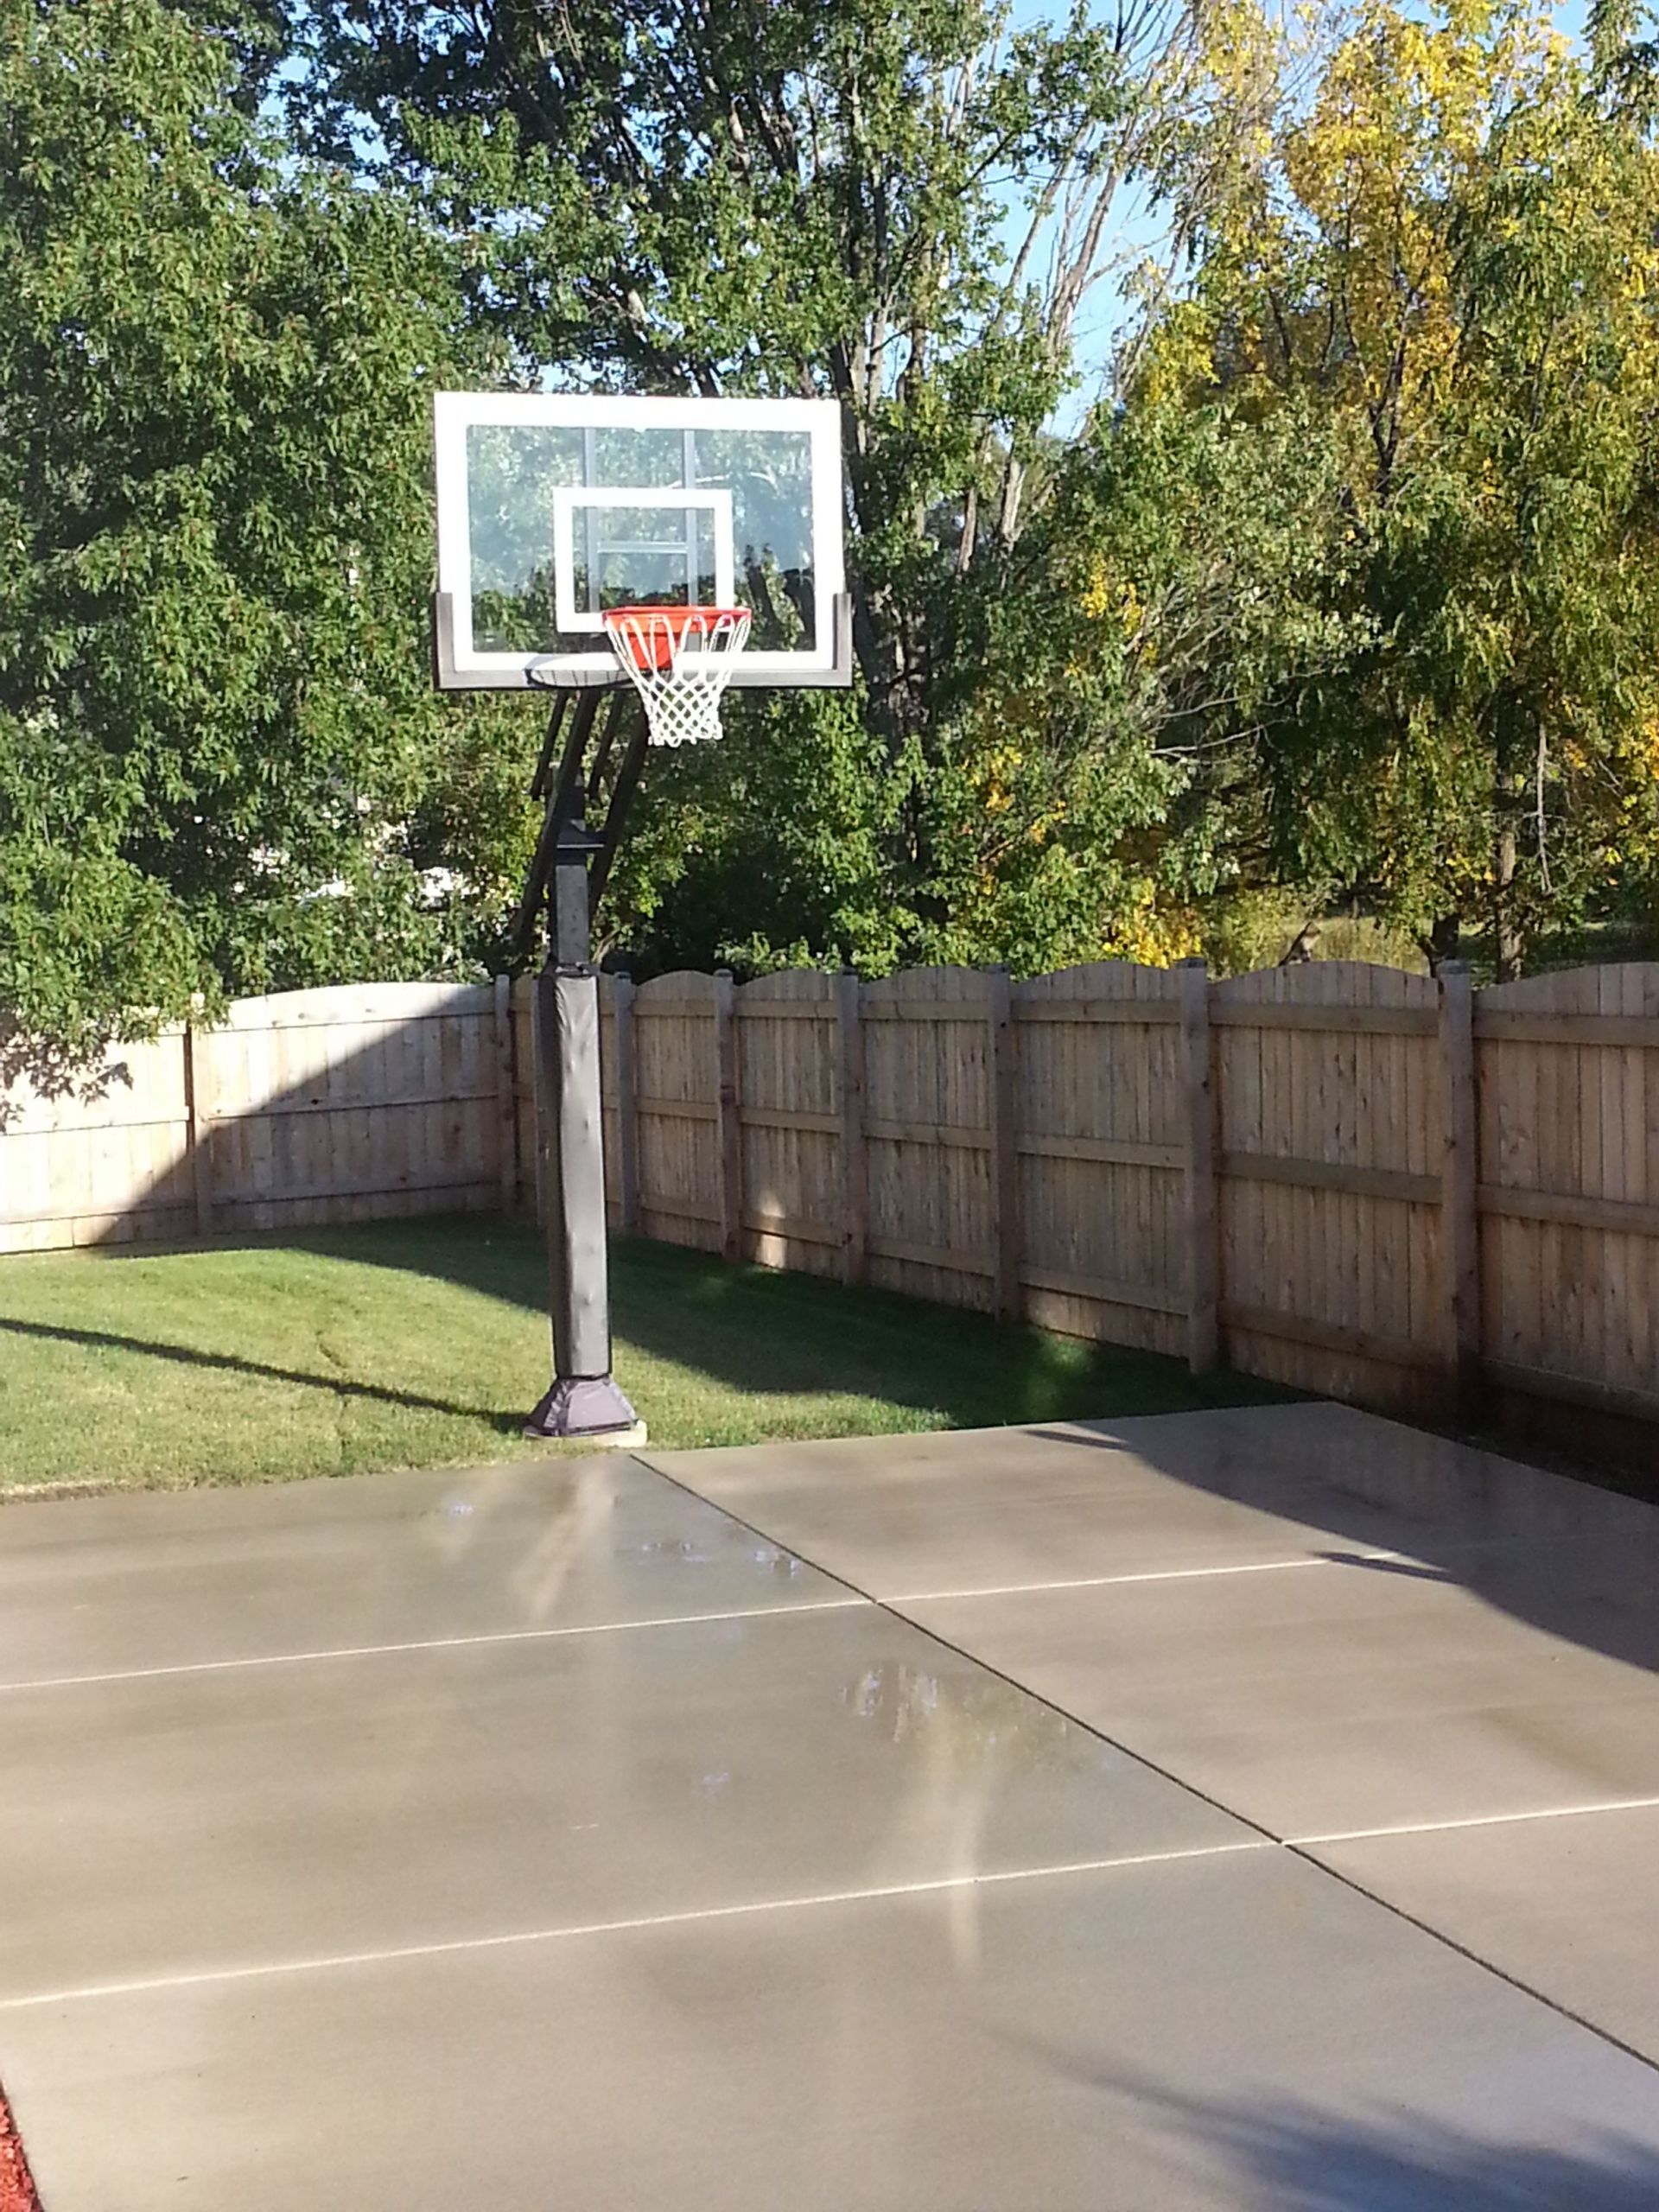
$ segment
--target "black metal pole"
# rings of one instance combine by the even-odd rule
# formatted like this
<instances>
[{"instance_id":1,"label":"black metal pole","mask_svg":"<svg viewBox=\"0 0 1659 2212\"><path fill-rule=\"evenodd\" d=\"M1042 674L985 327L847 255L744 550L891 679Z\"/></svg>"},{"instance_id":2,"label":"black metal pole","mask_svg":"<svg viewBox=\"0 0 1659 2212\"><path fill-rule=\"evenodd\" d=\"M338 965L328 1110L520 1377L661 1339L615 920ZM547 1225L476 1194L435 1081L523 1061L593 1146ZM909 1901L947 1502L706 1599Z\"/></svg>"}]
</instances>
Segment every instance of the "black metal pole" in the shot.
<instances>
[{"instance_id":1,"label":"black metal pole","mask_svg":"<svg viewBox=\"0 0 1659 2212\"><path fill-rule=\"evenodd\" d=\"M555 1380L526 1422L527 1435L599 1440L636 1431L638 1416L613 1377L601 1081L599 978L591 957L589 861L604 842L587 830L585 791L577 760L555 794L548 957L537 980L537 1076L546 1163L543 1183Z\"/></svg>"}]
</instances>

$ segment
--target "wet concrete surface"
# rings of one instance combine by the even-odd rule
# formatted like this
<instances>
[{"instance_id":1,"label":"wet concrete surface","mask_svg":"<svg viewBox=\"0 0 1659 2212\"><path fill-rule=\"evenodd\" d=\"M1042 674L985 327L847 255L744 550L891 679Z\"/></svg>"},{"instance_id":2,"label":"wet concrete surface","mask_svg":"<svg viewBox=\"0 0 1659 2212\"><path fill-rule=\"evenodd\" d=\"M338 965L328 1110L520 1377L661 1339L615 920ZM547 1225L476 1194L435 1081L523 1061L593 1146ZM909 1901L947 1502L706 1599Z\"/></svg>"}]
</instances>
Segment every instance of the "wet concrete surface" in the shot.
<instances>
[{"instance_id":1,"label":"wet concrete surface","mask_svg":"<svg viewBox=\"0 0 1659 2212\"><path fill-rule=\"evenodd\" d=\"M0 1513L0 2063L48 2212L584 2207L1015 2209L1632 2207L1659 2202L1658 1899L1652 1510L1338 1408L1306 1406L950 1437L886 1439L20 1506Z\"/></svg>"}]
</instances>

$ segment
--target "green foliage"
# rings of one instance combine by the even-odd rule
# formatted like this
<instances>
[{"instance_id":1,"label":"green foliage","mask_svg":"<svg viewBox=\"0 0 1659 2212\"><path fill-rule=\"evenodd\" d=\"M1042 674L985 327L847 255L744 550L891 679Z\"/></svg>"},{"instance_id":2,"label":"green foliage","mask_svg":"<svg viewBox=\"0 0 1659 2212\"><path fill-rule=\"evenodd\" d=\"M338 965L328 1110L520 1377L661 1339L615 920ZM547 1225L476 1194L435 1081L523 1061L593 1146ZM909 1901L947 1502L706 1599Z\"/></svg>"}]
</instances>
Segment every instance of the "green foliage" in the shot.
<instances>
[{"instance_id":1,"label":"green foliage","mask_svg":"<svg viewBox=\"0 0 1659 2212\"><path fill-rule=\"evenodd\" d=\"M444 789L458 746L427 689L421 644L429 541L427 393L436 371L463 356L447 263L395 199L289 163L238 108L224 43L149 0L50 6L0 0L0 1003L62 1049L181 1014L192 1000L355 976L414 974L460 959L467 932L423 896L407 824Z\"/></svg>"},{"instance_id":2,"label":"green foliage","mask_svg":"<svg viewBox=\"0 0 1659 2212\"><path fill-rule=\"evenodd\" d=\"M0 1005L59 1058L236 993L369 976L461 971L499 958L535 826L523 795L540 721L532 703L431 696L429 392L444 382L830 394L842 404L858 684L851 694L734 699L722 747L653 762L604 926L636 965L1001 959L1023 970L1116 953L1155 959L1274 938L1265 917L1341 909L1439 950L1484 931L1500 973L1612 908L1640 908L1659 868L1659 181L1650 54L1631 6L1603 5L1584 56L1554 41L1533 0L1327 15L1287 40L1251 0L1014 20L995 0L490 1L447 15L389 0L0 0ZM1167 251L1139 270L1116 396L1068 442L1052 435L1090 290L1128 273L1115 233L1131 206L1165 223Z\"/></svg>"},{"instance_id":3,"label":"green foliage","mask_svg":"<svg viewBox=\"0 0 1659 2212\"><path fill-rule=\"evenodd\" d=\"M1248 764L1268 833L1264 853L1240 856L1247 877L1362 891L1398 924L1443 948L1466 920L1491 922L1500 976L1515 972L1531 936L1572 923L1659 856L1659 483L1654 316L1659 172L1632 57L1574 58L1530 4L1490 10L1457 3L1429 20L1371 4L1329 58L1312 98L1290 102L1271 156L1206 251L1194 296L1165 320L1145 381L1144 403L1205 404L1218 391L1265 430L1288 410L1316 423L1339 465L1325 534L1345 532L1351 555L1309 579L1313 605L1358 624L1357 650L1313 682L1295 684Z\"/></svg>"},{"instance_id":4,"label":"green foliage","mask_svg":"<svg viewBox=\"0 0 1659 2212\"><path fill-rule=\"evenodd\" d=\"M1311 899L1291 890L1231 891L1203 906L1197 918L1201 948L1215 975L1230 976L1277 965L1294 958L1359 962L1425 973L1429 963L1410 938L1370 915L1323 912L1324 899ZM1459 956L1468 957L1469 947L1459 946Z\"/></svg>"},{"instance_id":5,"label":"green foliage","mask_svg":"<svg viewBox=\"0 0 1659 2212\"><path fill-rule=\"evenodd\" d=\"M1022 970L1109 954L1158 961L1201 949L1199 908L1265 852L1269 834L1252 760L1304 688L1344 665L1365 633L1364 620L1328 605L1351 557L1338 512L1338 458L1314 410L1292 405L1268 423L1253 423L1226 404L1193 408L1153 401L1097 418L1054 468L1052 495L1009 563L988 618L977 682L963 697L950 789L957 810L951 836L939 843L956 857L938 957L1004 959Z\"/></svg>"},{"instance_id":6,"label":"green foliage","mask_svg":"<svg viewBox=\"0 0 1659 2212\"><path fill-rule=\"evenodd\" d=\"M972 697L989 683L1001 698L1039 683L1042 631L1001 619L1013 558L1054 480L1047 423L1072 380L1078 310L1112 264L1114 222L1134 192L1197 205L1250 102L1216 105L1209 22L1161 0L1117 18L1080 3L1057 26L1020 22L992 0L744 0L690 11L677 0L500 1L438 16L404 0L322 0L309 21L317 74L298 90L296 127L340 156L372 137L383 168L467 242L473 305L531 370L634 388L833 394L843 405L859 720L835 699L733 708L721 757L653 768L653 798L630 866L621 934L647 960L855 957L874 969L909 958L1009 956L1029 966L1104 946L1143 899L1146 869L1103 855L1102 842L1159 817L1168 783L1134 729L1008 785L1019 821L976 816L995 749ZM1076 832L1048 836L1057 803Z\"/></svg>"},{"instance_id":7,"label":"green foliage","mask_svg":"<svg viewBox=\"0 0 1659 2212\"><path fill-rule=\"evenodd\" d=\"M903 847L903 815L913 787L904 764L890 767L881 740L869 729L855 694L728 696L721 744L654 756L607 910L607 931L641 973L675 966L730 965L747 976L779 966L847 963L877 976L899 964L918 926L912 903L899 891L893 855Z\"/></svg>"}]
</instances>

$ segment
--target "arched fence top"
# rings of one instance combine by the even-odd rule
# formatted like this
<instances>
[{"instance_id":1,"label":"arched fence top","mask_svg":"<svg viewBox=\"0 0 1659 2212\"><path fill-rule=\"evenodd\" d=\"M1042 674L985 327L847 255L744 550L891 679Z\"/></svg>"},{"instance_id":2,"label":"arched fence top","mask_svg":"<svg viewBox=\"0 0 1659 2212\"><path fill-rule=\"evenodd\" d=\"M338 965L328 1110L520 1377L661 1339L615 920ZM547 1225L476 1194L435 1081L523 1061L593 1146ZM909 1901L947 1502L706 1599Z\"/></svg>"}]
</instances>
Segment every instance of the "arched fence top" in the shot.
<instances>
[{"instance_id":1,"label":"arched fence top","mask_svg":"<svg viewBox=\"0 0 1659 2212\"><path fill-rule=\"evenodd\" d=\"M1399 969L1363 962L1316 959L1255 970L1214 982L1212 991L1221 1003L1338 1006L1345 1003L1368 1007L1433 1005L1437 996L1437 986L1432 978Z\"/></svg>"}]
</instances>

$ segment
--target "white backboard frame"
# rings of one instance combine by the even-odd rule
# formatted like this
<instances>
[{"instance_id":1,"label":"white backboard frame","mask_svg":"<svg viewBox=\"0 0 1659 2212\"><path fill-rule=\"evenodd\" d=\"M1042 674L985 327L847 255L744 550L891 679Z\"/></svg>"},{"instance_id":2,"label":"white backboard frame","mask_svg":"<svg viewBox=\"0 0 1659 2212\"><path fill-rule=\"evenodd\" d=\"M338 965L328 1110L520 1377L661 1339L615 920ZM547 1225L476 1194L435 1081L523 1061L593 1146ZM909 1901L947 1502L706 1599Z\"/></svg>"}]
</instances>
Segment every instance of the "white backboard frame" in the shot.
<instances>
[{"instance_id":1,"label":"white backboard frame","mask_svg":"<svg viewBox=\"0 0 1659 2212\"><path fill-rule=\"evenodd\" d=\"M672 509L709 512L714 521L715 587L716 607L730 608L735 590L732 498L728 490L675 487L588 487L560 486L553 491L553 528L556 563L556 618L562 633L604 632L603 613L577 608L574 601L575 526L576 514L597 508Z\"/></svg>"},{"instance_id":2,"label":"white backboard frame","mask_svg":"<svg viewBox=\"0 0 1659 2212\"><path fill-rule=\"evenodd\" d=\"M850 611L846 594L843 545L844 502L839 405L833 400L661 398L587 394L451 392L435 394L434 417L437 502L437 593L435 601L435 680L441 690L536 689L611 684L620 678L609 644L597 643L591 652L547 655L487 652L474 647L467 477L467 433L480 425L793 432L810 437L814 485L833 486L835 496L815 499L811 531L816 635L807 646L797 651L752 650L743 652L731 678L739 687L837 686L851 681ZM567 530L571 508L600 504L715 506L717 550L721 542L720 503L724 502L726 569L716 573L717 594L733 605L731 494L715 486L608 487L554 486L555 529ZM556 613L562 631L599 630L599 618L582 615L562 601Z\"/></svg>"}]
</instances>

